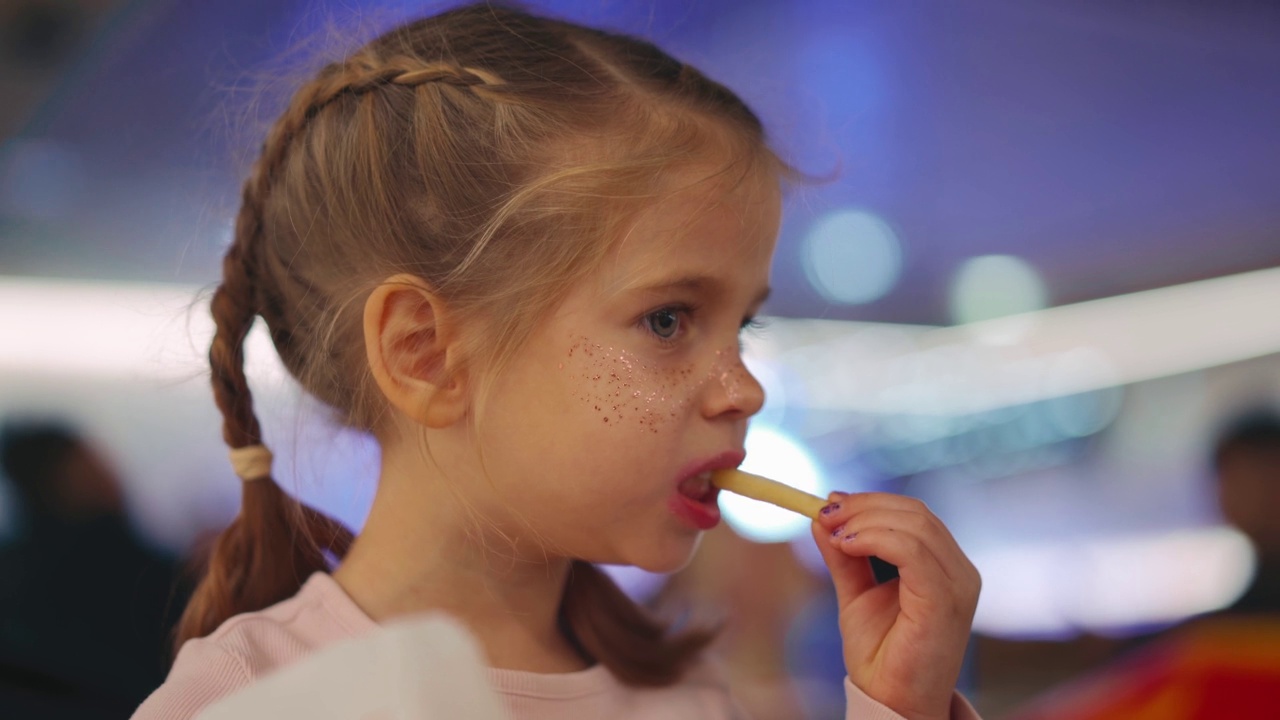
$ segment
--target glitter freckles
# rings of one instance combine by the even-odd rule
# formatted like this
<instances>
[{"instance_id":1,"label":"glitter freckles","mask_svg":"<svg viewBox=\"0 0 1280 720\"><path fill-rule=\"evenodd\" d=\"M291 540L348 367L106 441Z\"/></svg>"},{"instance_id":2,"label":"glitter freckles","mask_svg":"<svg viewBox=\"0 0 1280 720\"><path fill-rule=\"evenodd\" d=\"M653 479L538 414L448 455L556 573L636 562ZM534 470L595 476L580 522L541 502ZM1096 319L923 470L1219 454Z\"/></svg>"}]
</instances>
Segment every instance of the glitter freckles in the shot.
<instances>
[{"instance_id":1,"label":"glitter freckles","mask_svg":"<svg viewBox=\"0 0 1280 720\"><path fill-rule=\"evenodd\" d=\"M576 386L575 397L600 414L602 424L618 427L635 427L654 433L686 412L704 384L714 382L721 383L731 403L740 403L749 380L735 350L717 350L715 361L705 374L698 373L693 364L670 367L659 367L642 361L633 353L579 338L569 347L567 363L560 363L560 369L571 373Z\"/></svg>"},{"instance_id":2,"label":"glitter freckles","mask_svg":"<svg viewBox=\"0 0 1280 720\"><path fill-rule=\"evenodd\" d=\"M709 373L709 380L718 381L724 388L730 403L734 405L742 405L746 400L746 396L751 380L747 370L740 361L736 350L717 350L716 355L717 359Z\"/></svg>"}]
</instances>

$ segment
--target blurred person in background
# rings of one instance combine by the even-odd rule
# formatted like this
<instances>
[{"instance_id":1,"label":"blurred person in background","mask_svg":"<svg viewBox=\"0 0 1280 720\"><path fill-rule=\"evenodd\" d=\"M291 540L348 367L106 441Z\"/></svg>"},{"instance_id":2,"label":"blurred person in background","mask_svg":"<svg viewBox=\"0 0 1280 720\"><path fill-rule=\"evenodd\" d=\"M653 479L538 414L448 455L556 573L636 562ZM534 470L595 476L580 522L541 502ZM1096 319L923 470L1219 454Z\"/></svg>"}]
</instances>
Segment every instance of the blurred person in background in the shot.
<instances>
[{"instance_id":1,"label":"blurred person in background","mask_svg":"<svg viewBox=\"0 0 1280 720\"><path fill-rule=\"evenodd\" d=\"M1210 455L1222 517L1246 535L1254 545L1257 561L1254 577L1245 592L1228 607L1197 617L1143 643L1111 664L1044 696L1013 716L1018 720L1142 720L1148 717L1175 720L1243 720L1280 718L1280 412L1266 407L1241 414L1221 431Z\"/></svg>"},{"instance_id":2,"label":"blurred person in background","mask_svg":"<svg viewBox=\"0 0 1280 720\"><path fill-rule=\"evenodd\" d=\"M1218 497L1224 519L1248 536L1257 554L1257 566L1252 583L1242 596L1221 612L1236 615L1261 614L1280 621L1280 409L1261 408L1242 415L1225 429L1215 447L1213 457Z\"/></svg>"},{"instance_id":3,"label":"blurred person in background","mask_svg":"<svg viewBox=\"0 0 1280 720\"><path fill-rule=\"evenodd\" d=\"M0 548L0 709L0 718L61 717L94 718L128 717L139 702L165 677L171 628L183 603L174 593L179 575L176 561L146 544L136 535L126 515L121 484L104 457L72 428L55 422L9 422L0 431L0 466L18 504L15 533Z\"/></svg>"}]
</instances>

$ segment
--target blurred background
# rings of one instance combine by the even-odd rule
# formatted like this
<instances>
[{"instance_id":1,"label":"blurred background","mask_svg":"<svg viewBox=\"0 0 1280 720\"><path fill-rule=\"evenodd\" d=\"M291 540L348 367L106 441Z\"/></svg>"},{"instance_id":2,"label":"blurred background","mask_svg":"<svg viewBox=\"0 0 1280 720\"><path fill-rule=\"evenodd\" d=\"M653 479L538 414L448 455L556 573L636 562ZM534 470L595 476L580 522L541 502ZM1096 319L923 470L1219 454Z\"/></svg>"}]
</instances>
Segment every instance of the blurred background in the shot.
<instances>
[{"instance_id":1,"label":"blurred background","mask_svg":"<svg viewBox=\"0 0 1280 720\"><path fill-rule=\"evenodd\" d=\"M770 397L749 438L747 468L815 491L886 489L922 497L948 524L985 578L963 687L986 718L1029 717L1046 691L1088 677L1199 615L1216 617L1267 585L1276 611L1270 551L1255 526L1280 523L1280 456L1265 429L1248 436L1246 514L1223 512L1224 461L1216 440L1244 413L1262 419L1280 400L1280 4L1255 0L1110 3L1063 0L857 1L835 0L545 0L525 5L576 20L644 35L738 91L763 116L777 150L796 167L831 180L790 190L765 328L747 341L748 360ZM239 182L282 96L260 88L288 75L332 26L375 28L446 6L429 2L262 0L4 0L0 13L0 420L19 428L54 421L80 432L112 475L131 537L159 559L185 554L236 513L240 488L227 463L202 359L213 329L204 307L231 231ZM714 532L698 562L675 581L618 570L627 588L659 605L682 598L731 623L723 648L758 717L842 717L840 654L832 603L804 522L745 500L722 500L731 528ZM366 440L332 428L285 377L263 332L250 339L249 371L283 483L357 528L371 499L378 455ZM19 548L29 528L20 483L11 478L0 496L0 535ZM0 654L0 669L59 690L62 672Z\"/></svg>"}]
</instances>

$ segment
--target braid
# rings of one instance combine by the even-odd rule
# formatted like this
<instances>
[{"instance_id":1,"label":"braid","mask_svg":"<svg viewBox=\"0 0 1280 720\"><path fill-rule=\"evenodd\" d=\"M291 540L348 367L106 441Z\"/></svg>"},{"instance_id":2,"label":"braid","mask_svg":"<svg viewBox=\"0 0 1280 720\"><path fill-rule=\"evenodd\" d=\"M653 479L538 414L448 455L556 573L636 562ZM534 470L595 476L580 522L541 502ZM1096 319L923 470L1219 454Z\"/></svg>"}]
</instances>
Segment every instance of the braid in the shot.
<instances>
[{"instance_id":1,"label":"braid","mask_svg":"<svg viewBox=\"0 0 1280 720\"><path fill-rule=\"evenodd\" d=\"M187 639L207 635L230 616L265 608L296 593L308 576L328 569L327 553L341 559L354 541L352 532L336 521L290 497L269 476L243 483L242 512L215 541L201 580L178 625L175 639L177 648ZM210 303L216 329L209 355L215 401L223 416L223 438L232 449L261 445L261 426L253 410L252 396L244 371L244 341L258 312L253 246L260 242L259 190L262 186L260 171L245 184L243 205L237 220L236 238L223 260L223 280Z\"/></svg>"},{"instance_id":2,"label":"braid","mask_svg":"<svg viewBox=\"0 0 1280 720\"><path fill-rule=\"evenodd\" d=\"M319 77L297 94L291 106L271 130L264 144L257 176L262 183L269 183L283 163L289 148L308 122L331 104L345 96L362 95L378 89L395 86L410 88L430 84L437 84L469 90L475 95L493 99L500 98L493 90L503 84L493 73L473 68L462 68L442 63L423 64L410 58L394 58L376 67L358 61L331 64L322 70ZM245 201L249 200L251 188L246 184ZM262 197L261 188L253 188L255 197Z\"/></svg>"},{"instance_id":3,"label":"braid","mask_svg":"<svg viewBox=\"0 0 1280 720\"><path fill-rule=\"evenodd\" d=\"M439 83L460 88L475 88L481 86L502 84L494 75L486 71L473 68L463 68L443 63L430 63L424 65L421 61L410 58L393 58L376 67L360 62L353 66L334 65L340 72L323 73L315 92L308 105L308 110L316 110L340 96L347 93L359 94L390 85L397 85L409 87L431 83ZM350 74L343 76L341 69L348 69Z\"/></svg>"},{"instance_id":4,"label":"braid","mask_svg":"<svg viewBox=\"0 0 1280 720\"><path fill-rule=\"evenodd\" d=\"M309 121L335 100L388 87L412 88L430 83L479 92L501 83L490 73L400 58L374 68L357 61L327 66L317 79L304 88L268 134L259 159L245 183L235 229L235 239L223 259L223 278L210 303L216 329L209 353L214 399L223 417L223 438L230 448L239 449L262 444L261 430L244 370L244 342L257 315L263 314L282 359L291 360L294 354L292 325L284 315L284 304L272 290L260 261L268 193L292 146ZM334 520L286 495L271 477L244 482L241 513L215 542L203 577L177 629L177 646L189 638L207 635L229 617L269 606L294 594L310 574L329 569L326 553L340 559L353 541L352 532ZM290 281L306 283L305 278L290 275Z\"/></svg>"},{"instance_id":5,"label":"braid","mask_svg":"<svg viewBox=\"0 0 1280 720\"><path fill-rule=\"evenodd\" d=\"M216 331L210 348L209 355L215 401L223 416L223 438L230 447L237 448L261 444L261 429L253 409L252 399L243 370L243 345L256 315L252 274L247 263L245 242L239 239L229 248L223 260L223 280L211 300L211 312L215 319ZM237 222L237 238L247 238L256 234L256 219L248 216L255 215L247 200ZM249 195L248 183L245 194Z\"/></svg>"},{"instance_id":6,"label":"braid","mask_svg":"<svg viewBox=\"0 0 1280 720\"><path fill-rule=\"evenodd\" d=\"M293 595L310 574L328 569L327 553L341 559L354 540L351 532L336 521L286 495L270 476L243 483L242 512L215 541L201 580L176 630L176 647L191 638L206 635L232 615L261 609ZM261 245L266 196L272 180L287 155L287 150L309 117L345 92L363 92L406 74L402 67L369 74L348 83L334 83L332 77L313 83L311 101L298 112L287 112L269 133L258 162L245 183L235 229L235 239L223 259L223 278L210 303L216 329L209 353L212 386L216 404L223 416L223 438L230 448L238 449L262 444L262 433L244 371L244 342L258 313L281 319L279 301L261 302L270 293L262 292L257 251ZM292 344L286 323L275 322L272 328L272 339L281 350ZM471 82L470 78L450 76L448 82ZM429 75L420 72L413 79L426 83Z\"/></svg>"}]
</instances>

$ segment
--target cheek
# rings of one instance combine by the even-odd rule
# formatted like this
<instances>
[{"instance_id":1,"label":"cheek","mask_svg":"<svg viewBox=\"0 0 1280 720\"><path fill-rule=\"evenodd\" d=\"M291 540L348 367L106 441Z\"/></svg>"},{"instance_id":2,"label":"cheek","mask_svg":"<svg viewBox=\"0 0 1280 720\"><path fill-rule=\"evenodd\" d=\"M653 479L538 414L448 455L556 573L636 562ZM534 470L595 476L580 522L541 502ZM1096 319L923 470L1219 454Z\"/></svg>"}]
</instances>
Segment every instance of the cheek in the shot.
<instances>
[{"instance_id":1,"label":"cheek","mask_svg":"<svg viewBox=\"0 0 1280 720\"><path fill-rule=\"evenodd\" d=\"M660 367L643 362L633 353L579 338L569 347L565 359L559 366L572 390L573 399L600 428L620 432L638 432L656 434L676 425L676 421L685 414L692 403L701 380L692 364L672 367Z\"/></svg>"}]
</instances>

